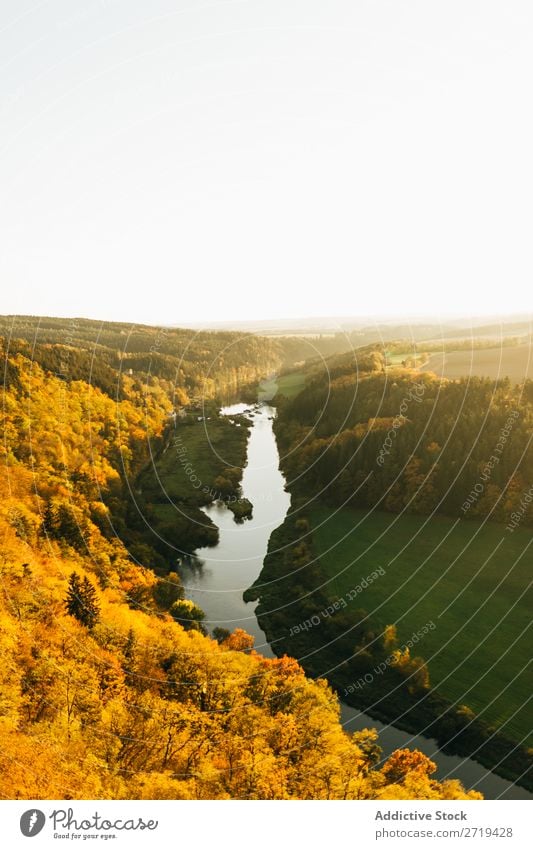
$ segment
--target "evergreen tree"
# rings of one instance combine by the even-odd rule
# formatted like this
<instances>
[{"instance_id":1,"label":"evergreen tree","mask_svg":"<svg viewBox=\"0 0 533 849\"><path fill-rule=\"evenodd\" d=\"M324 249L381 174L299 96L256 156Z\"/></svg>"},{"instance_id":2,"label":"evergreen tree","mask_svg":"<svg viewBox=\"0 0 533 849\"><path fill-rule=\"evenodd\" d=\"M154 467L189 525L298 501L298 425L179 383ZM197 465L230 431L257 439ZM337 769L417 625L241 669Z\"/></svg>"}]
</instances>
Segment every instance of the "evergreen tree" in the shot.
<instances>
[{"instance_id":1,"label":"evergreen tree","mask_svg":"<svg viewBox=\"0 0 533 849\"><path fill-rule=\"evenodd\" d=\"M96 590L86 576L82 581L77 573L73 572L70 576L66 601L66 605L68 613L73 616L81 623L91 630L99 619L100 612Z\"/></svg>"},{"instance_id":2,"label":"evergreen tree","mask_svg":"<svg viewBox=\"0 0 533 849\"><path fill-rule=\"evenodd\" d=\"M55 511L49 499L46 503L42 516L41 531L43 535L54 538L56 529L55 527L56 523L56 518Z\"/></svg>"}]
</instances>

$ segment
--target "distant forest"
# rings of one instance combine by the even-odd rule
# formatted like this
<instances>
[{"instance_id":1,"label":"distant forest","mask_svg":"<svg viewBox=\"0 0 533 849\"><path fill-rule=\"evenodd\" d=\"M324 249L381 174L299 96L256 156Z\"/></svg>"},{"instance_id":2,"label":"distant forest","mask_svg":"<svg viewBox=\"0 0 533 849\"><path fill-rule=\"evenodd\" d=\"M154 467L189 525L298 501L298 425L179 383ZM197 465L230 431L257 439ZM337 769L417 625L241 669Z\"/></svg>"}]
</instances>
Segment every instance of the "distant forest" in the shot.
<instances>
[{"instance_id":1,"label":"distant forest","mask_svg":"<svg viewBox=\"0 0 533 849\"><path fill-rule=\"evenodd\" d=\"M505 523L511 523L519 510L523 526L533 525L533 499L527 495L533 478L533 381L527 380L517 386L506 379L498 381L474 376L453 380L441 380L430 374L407 369L386 369L382 350L370 348L330 359L326 369L317 365L307 370L307 385L294 399L279 399L276 434L285 456L284 469L295 493L317 492L328 503L428 514L436 511L451 516L478 516Z\"/></svg>"}]
</instances>

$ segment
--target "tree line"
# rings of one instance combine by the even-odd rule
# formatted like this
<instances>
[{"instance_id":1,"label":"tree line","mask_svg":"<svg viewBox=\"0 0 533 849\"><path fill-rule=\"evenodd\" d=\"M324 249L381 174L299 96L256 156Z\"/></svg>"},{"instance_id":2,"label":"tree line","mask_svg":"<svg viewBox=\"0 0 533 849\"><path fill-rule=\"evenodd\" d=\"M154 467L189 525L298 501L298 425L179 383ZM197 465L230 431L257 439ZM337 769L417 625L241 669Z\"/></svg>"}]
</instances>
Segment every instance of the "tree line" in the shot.
<instances>
[{"instance_id":1,"label":"tree line","mask_svg":"<svg viewBox=\"0 0 533 849\"><path fill-rule=\"evenodd\" d=\"M484 517L507 524L524 501L533 473L533 382L529 380L520 385L477 377L442 381L429 373L419 374L406 369L383 372L379 353L373 365L368 359L334 361L329 374L312 375L305 389L294 400L279 399L276 433L286 459L284 469L296 492L319 492L327 503L427 514L436 512L455 517ZM522 517L523 526L533 525L533 510L528 503Z\"/></svg>"}]
</instances>

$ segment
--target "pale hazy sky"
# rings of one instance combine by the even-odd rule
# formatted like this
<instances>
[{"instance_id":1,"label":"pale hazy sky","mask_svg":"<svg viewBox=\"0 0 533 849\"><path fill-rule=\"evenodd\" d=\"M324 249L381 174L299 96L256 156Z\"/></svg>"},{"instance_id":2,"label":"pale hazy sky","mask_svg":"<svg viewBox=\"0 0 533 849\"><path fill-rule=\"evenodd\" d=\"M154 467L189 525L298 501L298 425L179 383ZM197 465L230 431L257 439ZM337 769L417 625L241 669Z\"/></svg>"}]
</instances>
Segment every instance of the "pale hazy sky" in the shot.
<instances>
[{"instance_id":1,"label":"pale hazy sky","mask_svg":"<svg viewBox=\"0 0 533 849\"><path fill-rule=\"evenodd\" d=\"M512 312L532 309L533 159L533 5L527 0L230 0L0 0L1 312L71 315L152 323L316 315Z\"/></svg>"}]
</instances>

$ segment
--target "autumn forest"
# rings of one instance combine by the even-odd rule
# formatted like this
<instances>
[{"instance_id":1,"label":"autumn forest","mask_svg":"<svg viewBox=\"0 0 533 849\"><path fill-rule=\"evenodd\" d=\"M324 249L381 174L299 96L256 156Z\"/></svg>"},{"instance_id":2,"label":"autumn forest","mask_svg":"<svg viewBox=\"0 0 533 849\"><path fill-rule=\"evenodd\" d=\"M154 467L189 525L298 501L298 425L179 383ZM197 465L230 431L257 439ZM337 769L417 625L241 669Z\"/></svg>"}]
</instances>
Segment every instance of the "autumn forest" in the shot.
<instances>
[{"instance_id":1,"label":"autumn forest","mask_svg":"<svg viewBox=\"0 0 533 849\"><path fill-rule=\"evenodd\" d=\"M328 564L318 511L379 509L390 517L405 510L415 518L432 514L509 524L517 514L532 467L527 443L533 417L533 391L529 382L521 392L508 382L472 381L468 388L401 365L392 373L380 343L342 354L340 341L325 340L318 359L308 359L308 346L296 337L274 339L240 333L197 332L75 320L3 317L0 322L3 367L0 596L0 795L7 799L481 799L456 779L436 780L433 761L413 746L382 757L378 733L371 727L348 734L340 723L339 693L389 655L395 658L373 689L350 694L352 703L364 706L381 698L381 717L405 711L410 729L433 723L432 733L443 743L462 734L462 754L480 747L497 727L497 717L476 719L476 708L456 707L445 689L435 690L422 650L406 654L392 614L374 617L349 610L295 637L277 602L281 596L292 598L291 622L304 621L342 596L340 586L323 585ZM255 399L260 380L277 374L298 375L299 391L278 391L275 430L294 506L248 599L259 600L258 615L266 631L284 635L273 659L261 655L244 629L208 634L201 610L185 594L174 554L217 544L218 528L201 512L204 505L239 495L249 427L245 416L232 428L217 417L218 406L232 399ZM190 451L197 450L193 420L209 417L232 462L223 464L197 446L199 469L208 486L193 492L170 464L168 446L180 427ZM530 754L513 731L499 730L482 758L487 766L503 761L502 775L517 778L530 770ZM514 409L512 447L494 467L481 498L470 495ZM181 505L179 520L157 493L156 471L170 500ZM453 450L441 461L452 423L458 423ZM233 507L236 522L245 521L253 505ZM473 451L465 450L472 430L481 432ZM309 492L320 493L313 511L304 502ZM532 527L533 512L528 505L521 529ZM320 671L334 666L343 661L327 681ZM405 397L408 406L394 423Z\"/></svg>"}]
</instances>

